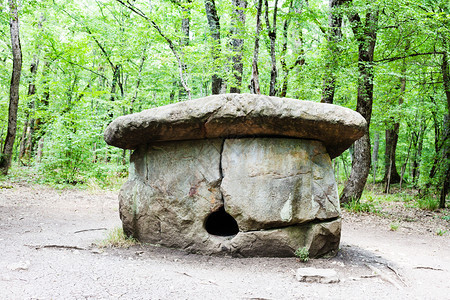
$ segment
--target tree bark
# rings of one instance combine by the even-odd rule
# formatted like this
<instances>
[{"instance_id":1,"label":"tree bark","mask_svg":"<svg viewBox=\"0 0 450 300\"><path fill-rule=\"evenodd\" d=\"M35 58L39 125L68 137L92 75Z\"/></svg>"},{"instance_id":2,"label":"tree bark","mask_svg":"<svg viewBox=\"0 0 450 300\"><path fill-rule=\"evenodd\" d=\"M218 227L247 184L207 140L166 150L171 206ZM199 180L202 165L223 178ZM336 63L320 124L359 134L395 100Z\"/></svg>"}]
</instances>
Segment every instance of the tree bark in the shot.
<instances>
[{"instance_id":1,"label":"tree bark","mask_svg":"<svg viewBox=\"0 0 450 300\"><path fill-rule=\"evenodd\" d=\"M190 10L186 6L182 6L182 12L183 16L182 21L182 34L183 32L182 41L182 45L186 46L189 45L190 39L190 19L189 14L190 16Z\"/></svg>"},{"instance_id":2,"label":"tree bark","mask_svg":"<svg viewBox=\"0 0 450 300\"><path fill-rule=\"evenodd\" d=\"M33 144L35 129L36 121L32 113L30 118L30 112L27 112L26 121L26 128L24 125L24 133L20 144L19 159L20 160L24 157L29 158L33 150ZM27 97L29 98L36 94L36 83L35 85L36 76L39 64L38 52L38 54L34 56L30 68L31 82L29 83ZM32 112L35 108L36 104L36 100L32 98L29 104L29 108ZM38 27L40 28L42 27L41 22Z\"/></svg>"},{"instance_id":3,"label":"tree bark","mask_svg":"<svg viewBox=\"0 0 450 300\"><path fill-rule=\"evenodd\" d=\"M447 50L447 42L444 35L443 40L444 51L442 57L441 71L442 71L444 93L445 93L447 104L447 114L444 119L443 132L443 145L442 149L443 163L444 173L443 171L442 187L440 193L440 199L439 208L445 208L446 200L450 184L450 119L450 77L449 62L446 50Z\"/></svg>"},{"instance_id":4,"label":"tree bark","mask_svg":"<svg viewBox=\"0 0 450 300\"><path fill-rule=\"evenodd\" d=\"M418 133L415 133L415 140L413 144L416 146L414 157L412 164L412 181L415 188L420 177L420 166L422 151L423 147L424 133L426 129L426 121L421 120L419 131Z\"/></svg>"},{"instance_id":5,"label":"tree bark","mask_svg":"<svg viewBox=\"0 0 450 300\"><path fill-rule=\"evenodd\" d=\"M270 84L269 91L269 96L275 96L277 92L276 83L277 85L277 67L275 51L275 45L277 34L277 10L278 0L275 0L274 4L274 8L272 25L270 24L269 15L269 9L268 0L265 0L265 13L264 15L270 41L270 46L271 68Z\"/></svg>"},{"instance_id":6,"label":"tree bark","mask_svg":"<svg viewBox=\"0 0 450 300\"><path fill-rule=\"evenodd\" d=\"M22 62L22 55L19 32L18 0L9 0L10 16L10 23L11 45L13 57L13 66L10 85L10 96L8 118L8 127L4 145L0 159L0 172L5 175L8 173L11 162L14 143L16 135L17 121L17 114L19 99L19 89L21 72Z\"/></svg>"},{"instance_id":7,"label":"tree bark","mask_svg":"<svg viewBox=\"0 0 450 300\"><path fill-rule=\"evenodd\" d=\"M232 20L232 27L231 31L232 37L231 45L233 53L232 59L233 65L233 73L234 81L230 89L230 93L240 93L241 89L243 73L243 68L242 55L244 44L244 40L242 37L245 31L245 26L246 16L244 11L247 7L247 0L232 0L233 7Z\"/></svg>"},{"instance_id":8,"label":"tree bark","mask_svg":"<svg viewBox=\"0 0 450 300\"><path fill-rule=\"evenodd\" d=\"M257 6L256 25L255 39L254 46L252 66L252 75L250 85L249 87L252 94L260 94L259 75L258 66L259 44L259 39L261 28L261 19L260 21L262 6L262 0L258 0Z\"/></svg>"},{"instance_id":9,"label":"tree bark","mask_svg":"<svg viewBox=\"0 0 450 300\"><path fill-rule=\"evenodd\" d=\"M142 54L141 59L138 70L137 79L135 88L135 92L130 102L130 107L129 112L131 115L134 111L134 104L137 98L140 84L142 79L142 72L145 61L147 57L146 54L147 46L145 46Z\"/></svg>"},{"instance_id":10,"label":"tree bark","mask_svg":"<svg viewBox=\"0 0 450 300\"><path fill-rule=\"evenodd\" d=\"M327 36L327 45L329 56L326 62L325 67L325 74L323 82L322 96L321 101L323 103L328 103L332 104L334 100L336 82L336 65L338 62L338 57L341 51L340 52L338 44L342 39L342 33L341 29L343 17L341 7L347 0L329 0L329 7L330 11L329 18L329 28Z\"/></svg>"},{"instance_id":11,"label":"tree bark","mask_svg":"<svg viewBox=\"0 0 450 300\"><path fill-rule=\"evenodd\" d=\"M354 151L352 163L352 169L348 180L340 197L340 200L342 204L360 200L369 173L371 160L369 129L371 118L373 98L373 81L374 75L373 62L376 39L378 19L378 11L370 11L366 13L364 24L360 18L359 14L348 16L351 22L353 31L358 43L358 66L359 76L358 85L357 106L356 111L360 113L367 121L367 129L365 135L354 144Z\"/></svg>"},{"instance_id":12,"label":"tree bark","mask_svg":"<svg viewBox=\"0 0 450 300\"><path fill-rule=\"evenodd\" d=\"M212 45L213 70L212 81L212 94L219 94L224 92L223 85L224 85L224 81L220 75L220 58L221 48L220 25L220 20L218 16L217 11L214 0L205 0L205 8L208 24L209 26L213 44Z\"/></svg>"},{"instance_id":13,"label":"tree bark","mask_svg":"<svg viewBox=\"0 0 450 300\"><path fill-rule=\"evenodd\" d=\"M400 176L397 170L396 161L396 150L398 139L399 123L395 123L392 129L387 129L385 132L385 147L384 168L385 172L383 181L387 187L387 181L391 184L398 183L400 182ZM385 187L385 193L387 190Z\"/></svg>"},{"instance_id":14,"label":"tree bark","mask_svg":"<svg viewBox=\"0 0 450 300\"><path fill-rule=\"evenodd\" d=\"M398 183L402 180L397 170L396 161L396 149L398 142L398 136L399 132L400 124L399 120L395 120L393 127L386 130L385 157L385 174L384 178L385 186L385 193L388 193L388 182L391 184ZM401 68L401 75L399 84L400 90L400 94L398 100L398 106L402 105L404 101L403 98L406 88L406 63L403 59L403 64ZM405 49L406 53L409 49L409 42Z\"/></svg>"},{"instance_id":15,"label":"tree bark","mask_svg":"<svg viewBox=\"0 0 450 300\"><path fill-rule=\"evenodd\" d=\"M378 161L379 143L379 134L377 131L375 134L374 145L372 155L372 159L373 177L373 184L377 183L376 182L376 178Z\"/></svg>"},{"instance_id":16,"label":"tree bark","mask_svg":"<svg viewBox=\"0 0 450 300\"><path fill-rule=\"evenodd\" d=\"M283 25L283 42L280 57L280 61L281 67L283 71L283 79L279 93L278 92L279 97L286 97L288 86L289 73L293 69L298 65L301 66L305 64L303 44L303 35L301 27L298 31L298 36L296 40L298 45L298 55L295 61L292 65L288 67L286 61L287 50L288 36L288 30L290 23L291 18L286 18ZM295 13L299 15L302 14L303 2L299 8L293 9L293 1L290 2L289 12L295 11ZM297 28L301 26L298 24Z\"/></svg>"},{"instance_id":17,"label":"tree bark","mask_svg":"<svg viewBox=\"0 0 450 300\"><path fill-rule=\"evenodd\" d=\"M429 188L431 184L431 179L433 179L436 175L441 158L442 141L444 140L441 135L440 123L439 123L437 118L436 116L436 112L435 110L432 114L433 123L434 131L434 143L435 153L432 166L430 169L429 176L429 180L426 185L427 188ZM434 101L433 97L431 101ZM435 106L437 106L436 102L435 104L434 102Z\"/></svg>"}]
</instances>

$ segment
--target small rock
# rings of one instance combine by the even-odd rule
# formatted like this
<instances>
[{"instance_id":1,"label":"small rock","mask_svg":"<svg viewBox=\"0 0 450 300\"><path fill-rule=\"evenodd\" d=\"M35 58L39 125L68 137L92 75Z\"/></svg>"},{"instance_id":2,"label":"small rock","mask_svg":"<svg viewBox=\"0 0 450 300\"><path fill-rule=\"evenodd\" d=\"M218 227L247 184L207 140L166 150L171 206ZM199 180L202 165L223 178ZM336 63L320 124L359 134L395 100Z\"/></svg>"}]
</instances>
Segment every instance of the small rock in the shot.
<instances>
[{"instance_id":1,"label":"small rock","mask_svg":"<svg viewBox=\"0 0 450 300\"><path fill-rule=\"evenodd\" d=\"M19 261L21 262L11 264L7 266L8 269L12 271L24 270L28 270L28 269L30 265L31 264L29 260L25 261Z\"/></svg>"},{"instance_id":2,"label":"small rock","mask_svg":"<svg viewBox=\"0 0 450 300\"><path fill-rule=\"evenodd\" d=\"M303 282L307 282L330 283L335 283L339 282L339 279L337 273L334 269L327 269L305 268L299 268L296 273L296 277L299 281Z\"/></svg>"}]
</instances>

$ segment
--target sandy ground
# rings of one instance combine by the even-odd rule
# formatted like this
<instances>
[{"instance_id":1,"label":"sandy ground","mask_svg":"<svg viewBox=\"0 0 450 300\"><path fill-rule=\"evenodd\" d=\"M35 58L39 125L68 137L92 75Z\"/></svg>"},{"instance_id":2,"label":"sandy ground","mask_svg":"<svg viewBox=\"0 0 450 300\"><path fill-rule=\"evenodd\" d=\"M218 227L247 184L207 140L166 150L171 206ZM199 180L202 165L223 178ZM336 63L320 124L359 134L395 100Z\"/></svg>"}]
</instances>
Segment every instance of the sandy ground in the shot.
<instances>
[{"instance_id":1,"label":"sandy ground","mask_svg":"<svg viewBox=\"0 0 450 300\"><path fill-rule=\"evenodd\" d=\"M0 188L0 299L376 299L450 299L450 221L443 220L442 216L450 214L449 210L437 214L423 211L412 211L413 217L401 217L405 214L411 214L411 210L403 212L398 208L387 208L389 217L343 213L343 223L341 249L336 257L331 259L315 259L303 264L295 258L239 258L200 256L162 247L137 245L127 249L110 248L100 249L94 244L105 238L107 230L119 226L117 192L94 192L75 190L57 190L46 187L13 182L12 188ZM328 284L299 282L295 277L295 270L302 267L330 268L338 271L340 283ZM394 231L389 230L392 222L398 223L399 228ZM448 230L442 237L436 234L437 229Z\"/></svg>"}]
</instances>

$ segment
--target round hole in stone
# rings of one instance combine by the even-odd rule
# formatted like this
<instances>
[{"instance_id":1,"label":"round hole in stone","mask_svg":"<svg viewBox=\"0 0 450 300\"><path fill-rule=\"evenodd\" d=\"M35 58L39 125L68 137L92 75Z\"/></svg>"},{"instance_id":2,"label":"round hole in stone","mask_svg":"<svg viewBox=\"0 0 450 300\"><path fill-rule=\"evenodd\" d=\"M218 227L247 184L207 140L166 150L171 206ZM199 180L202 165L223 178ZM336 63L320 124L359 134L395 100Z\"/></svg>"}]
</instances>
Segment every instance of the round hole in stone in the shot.
<instances>
[{"instance_id":1,"label":"round hole in stone","mask_svg":"<svg viewBox=\"0 0 450 300\"><path fill-rule=\"evenodd\" d=\"M236 235L239 231L238 225L235 219L224 210L223 206L216 211L210 214L206 219L205 224L205 228L208 233L213 235L222 236L229 236Z\"/></svg>"}]
</instances>

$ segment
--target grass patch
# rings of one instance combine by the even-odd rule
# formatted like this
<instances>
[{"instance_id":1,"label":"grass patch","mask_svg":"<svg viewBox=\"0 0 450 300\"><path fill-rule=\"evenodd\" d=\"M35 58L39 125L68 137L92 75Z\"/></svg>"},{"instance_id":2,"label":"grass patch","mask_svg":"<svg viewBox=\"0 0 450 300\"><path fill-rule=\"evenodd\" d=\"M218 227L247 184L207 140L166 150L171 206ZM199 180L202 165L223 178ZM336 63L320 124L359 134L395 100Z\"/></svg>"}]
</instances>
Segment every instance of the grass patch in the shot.
<instances>
[{"instance_id":1,"label":"grass patch","mask_svg":"<svg viewBox=\"0 0 450 300\"><path fill-rule=\"evenodd\" d=\"M380 213L380 209L376 207L374 203L370 202L365 202L354 200L352 200L352 201L343 205L345 209L351 212L358 213L374 213L378 214Z\"/></svg>"},{"instance_id":2,"label":"grass patch","mask_svg":"<svg viewBox=\"0 0 450 300\"><path fill-rule=\"evenodd\" d=\"M124 233L122 228L120 227L116 227L107 232L106 237L105 239L97 243L98 248L110 248L114 247L121 248L128 248L135 245L139 244L139 242L135 239L131 237L127 237Z\"/></svg>"},{"instance_id":3,"label":"grass patch","mask_svg":"<svg viewBox=\"0 0 450 300\"><path fill-rule=\"evenodd\" d=\"M417 207L421 209L433 211L439 208L439 200L436 198L430 195L426 195L417 199L416 204Z\"/></svg>"},{"instance_id":4,"label":"grass patch","mask_svg":"<svg viewBox=\"0 0 450 300\"><path fill-rule=\"evenodd\" d=\"M447 230L438 229L436 232L436 234L439 236L443 236L446 232L447 234Z\"/></svg>"},{"instance_id":5,"label":"grass patch","mask_svg":"<svg viewBox=\"0 0 450 300\"><path fill-rule=\"evenodd\" d=\"M399 228L399 224L395 222L393 223L391 223L390 226L390 230L393 231L397 231Z\"/></svg>"}]
</instances>

